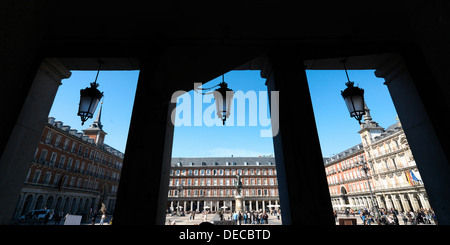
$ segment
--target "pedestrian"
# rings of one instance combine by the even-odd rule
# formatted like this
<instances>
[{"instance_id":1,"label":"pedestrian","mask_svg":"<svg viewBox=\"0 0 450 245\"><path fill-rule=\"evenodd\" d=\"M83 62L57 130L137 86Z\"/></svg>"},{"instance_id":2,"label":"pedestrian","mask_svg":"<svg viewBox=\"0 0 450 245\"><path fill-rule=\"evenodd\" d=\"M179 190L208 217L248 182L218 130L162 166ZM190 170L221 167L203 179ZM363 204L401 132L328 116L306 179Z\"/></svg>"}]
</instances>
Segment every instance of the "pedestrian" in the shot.
<instances>
[{"instance_id":1,"label":"pedestrian","mask_svg":"<svg viewBox=\"0 0 450 245\"><path fill-rule=\"evenodd\" d=\"M38 222L38 217L37 213L34 213L32 217L31 216L32 224L37 224Z\"/></svg>"},{"instance_id":2,"label":"pedestrian","mask_svg":"<svg viewBox=\"0 0 450 245\"><path fill-rule=\"evenodd\" d=\"M403 222L404 220L404 225L408 225L407 224L408 219L406 214L404 213L406 212L402 212L401 215Z\"/></svg>"},{"instance_id":3,"label":"pedestrian","mask_svg":"<svg viewBox=\"0 0 450 245\"><path fill-rule=\"evenodd\" d=\"M104 221L106 218L106 214L104 211L101 217L100 224L101 225L103 225Z\"/></svg>"},{"instance_id":4,"label":"pedestrian","mask_svg":"<svg viewBox=\"0 0 450 245\"><path fill-rule=\"evenodd\" d=\"M370 224L374 222L374 221L373 217L369 214L367 218L367 221L368 225L372 225Z\"/></svg>"},{"instance_id":5,"label":"pedestrian","mask_svg":"<svg viewBox=\"0 0 450 245\"><path fill-rule=\"evenodd\" d=\"M238 224L238 215L236 211L233 213L233 219L236 225Z\"/></svg>"},{"instance_id":6,"label":"pedestrian","mask_svg":"<svg viewBox=\"0 0 450 245\"><path fill-rule=\"evenodd\" d=\"M268 214L265 212L264 211L263 217L264 223L267 224L268 224Z\"/></svg>"},{"instance_id":7,"label":"pedestrian","mask_svg":"<svg viewBox=\"0 0 450 245\"><path fill-rule=\"evenodd\" d=\"M397 215L395 214L399 212L396 210L395 209L393 215L394 225L399 225L399 221Z\"/></svg>"},{"instance_id":8,"label":"pedestrian","mask_svg":"<svg viewBox=\"0 0 450 245\"><path fill-rule=\"evenodd\" d=\"M55 225L58 225L61 219L58 213L56 212L53 217L54 219Z\"/></svg>"},{"instance_id":9,"label":"pedestrian","mask_svg":"<svg viewBox=\"0 0 450 245\"><path fill-rule=\"evenodd\" d=\"M95 210L92 216L91 223L91 225L95 225L95 223L97 216L98 215L96 211Z\"/></svg>"}]
</instances>

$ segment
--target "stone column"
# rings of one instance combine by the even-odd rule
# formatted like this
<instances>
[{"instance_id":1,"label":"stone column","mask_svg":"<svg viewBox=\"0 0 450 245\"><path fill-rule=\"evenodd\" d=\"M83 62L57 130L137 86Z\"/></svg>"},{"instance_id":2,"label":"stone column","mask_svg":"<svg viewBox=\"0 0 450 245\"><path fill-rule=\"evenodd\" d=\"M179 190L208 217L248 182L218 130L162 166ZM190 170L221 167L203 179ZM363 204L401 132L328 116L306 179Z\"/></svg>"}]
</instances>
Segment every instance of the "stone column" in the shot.
<instances>
[{"instance_id":1,"label":"stone column","mask_svg":"<svg viewBox=\"0 0 450 245\"><path fill-rule=\"evenodd\" d=\"M394 203L394 208L398 210L398 211L402 211L402 208L399 202L399 200L398 200L396 195L392 195L393 205Z\"/></svg>"},{"instance_id":2,"label":"stone column","mask_svg":"<svg viewBox=\"0 0 450 245\"><path fill-rule=\"evenodd\" d=\"M386 208L385 203L382 201L381 196L376 196L376 199L378 204L378 208Z\"/></svg>"},{"instance_id":3,"label":"stone column","mask_svg":"<svg viewBox=\"0 0 450 245\"><path fill-rule=\"evenodd\" d=\"M413 55L403 54L403 58L399 55L393 55L387 59L376 69L375 74L377 77L384 78L400 120L418 169L420 173L431 204L435 212L440 224L450 224L450 194L448 191L450 188L450 169L448 147L448 138L450 134L448 128L448 124L442 117L442 112L448 111L434 79L423 59L418 52Z\"/></svg>"},{"instance_id":4,"label":"stone column","mask_svg":"<svg viewBox=\"0 0 450 245\"><path fill-rule=\"evenodd\" d=\"M427 209L432 209L431 205L430 204L427 196L426 193L422 193L423 196L422 197L424 200L424 204L425 202L424 206L425 204Z\"/></svg>"},{"instance_id":5,"label":"stone column","mask_svg":"<svg viewBox=\"0 0 450 245\"><path fill-rule=\"evenodd\" d=\"M387 210L391 210L389 209L393 208L391 197L390 195L385 195L386 207Z\"/></svg>"},{"instance_id":6,"label":"stone column","mask_svg":"<svg viewBox=\"0 0 450 245\"><path fill-rule=\"evenodd\" d=\"M165 213L169 181L169 175L172 150L174 126L171 121L171 114L177 104L171 101L172 92L172 81L166 81L167 71L161 66L159 57L156 53L153 60L141 60L140 71L131 120L117 197L116 206L114 213L114 224L126 224L143 225L154 224L165 225ZM136 205L145 205L145 212L136 212ZM145 161L151 155L152 165Z\"/></svg>"},{"instance_id":7,"label":"stone column","mask_svg":"<svg viewBox=\"0 0 450 245\"><path fill-rule=\"evenodd\" d=\"M404 210L402 211L409 211L413 209L410 206L408 201L405 196L407 195L405 194L401 194L400 197L401 202Z\"/></svg>"},{"instance_id":8,"label":"stone column","mask_svg":"<svg viewBox=\"0 0 450 245\"><path fill-rule=\"evenodd\" d=\"M12 218L21 189L29 168L30 162L35 152L55 97L62 80L71 76L71 72L56 59L45 59L38 70L31 86L9 140L0 159L0 191L0 200L12 200L0 202L0 224L8 224Z\"/></svg>"},{"instance_id":9,"label":"stone column","mask_svg":"<svg viewBox=\"0 0 450 245\"><path fill-rule=\"evenodd\" d=\"M413 194L408 194L408 197L411 203L413 211L416 211L420 209L419 205L418 204L417 199L415 198Z\"/></svg>"},{"instance_id":10,"label":"stone column","mask_svg":"<svg viewBox=\"0 0 450 245\"><path fill-rule=\"evenodd\" d=\"M272 133L274 144L279 191L279 195L281 203L283 224L335 224L332 212L331 200L323 164L311 164L322 162L323 160L319 142L305 70L301 55L294 47L286 47L269 51L267 63L261 72L261 76L266 79L270 103L270 111L272 123ZM304 212L304 210L316 210L312 212Z\"/></svg>"},{"instance_id":11,"label":"stone column","mask_svg":"<svg viewBox=\"0 0 450 245\"><path fill-rule=\"evenodd\" d=\"M421 205L422 203L422 208L426 209L430 209L430 207L427 200L425 199L424 194L425 193L419 193L418 196L420 200Z\"/></svg>"}]
</instances>

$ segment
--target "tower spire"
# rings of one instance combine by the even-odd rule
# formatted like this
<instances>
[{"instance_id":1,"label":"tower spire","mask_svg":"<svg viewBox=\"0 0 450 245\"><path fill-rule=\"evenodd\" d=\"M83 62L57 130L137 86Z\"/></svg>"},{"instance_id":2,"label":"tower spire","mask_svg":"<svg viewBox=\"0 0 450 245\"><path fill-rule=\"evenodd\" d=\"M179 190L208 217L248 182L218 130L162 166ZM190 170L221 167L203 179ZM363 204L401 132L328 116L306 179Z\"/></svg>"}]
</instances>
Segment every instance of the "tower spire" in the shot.
<instances>
[{"instance_id":1,"label":"tower spire","mask_svg":"<svg viewBox=\"0 0 450 245\"><path fill-rule=\"evenodd\" d=\"M93 123L89 126L89 128L82 130L86 136L87 135L90 138L94 139L95 144L102 146L105 136L107 133L102 130L103 126L101 123L101 118L102 108L103 102L101 102L101 107L100 105L99 111L96 118Z\"/></svg>"},{"instance_id":2,"label":"tower spire","mask_svg":"<svg viewBox=\"0 0 450 245\"><path fill-rule=\"evenodd\" d=\"M365 102L364 103L364 108L366 113L365 114L363 117L364 117L364 121L367 122L371 122L372 120L372 118L370 114L370 110Z\"/></svg>"},{"instance_id":3,"label":"tower spire","mask_svg":"<svg viewBox=\"0 0 450 245\"><path fill-rule=\"evenodd\" d=\"M90 127L97 127L102 130L103 125L101 123L101 115L103 102L101 102L101 107L100 105L99 111L96 118L93 123Z\"/></svg>"}]
</instances>

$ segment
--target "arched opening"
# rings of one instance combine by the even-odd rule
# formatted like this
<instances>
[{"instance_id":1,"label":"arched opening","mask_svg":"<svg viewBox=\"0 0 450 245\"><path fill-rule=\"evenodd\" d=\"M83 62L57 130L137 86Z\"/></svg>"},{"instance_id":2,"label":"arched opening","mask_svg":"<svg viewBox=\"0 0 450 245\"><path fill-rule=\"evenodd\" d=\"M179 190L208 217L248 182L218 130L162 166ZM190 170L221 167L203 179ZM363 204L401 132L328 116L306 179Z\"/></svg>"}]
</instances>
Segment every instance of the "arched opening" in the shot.
<instances>
[{"instance_id":1,"label":"arched opening","mask_svg":"<svg viewBox=\"0 0 450 245\"><path fill-rule=\"evenodd\" d=\"M344 205L346 205L350 204L348 194L347 196L347 191L345 187L343 186L341 186L340 193L341 193L341 197L344 202Z\"/></svg>"},{"instance_id":2,"label":"arched opening","mask_svg":"<svg viewBox=\"0 0 450 245\"><path fill-rule=\"evenodd\" d=\"M49 209L53 209L54 202L54 198L55 197L51 196L49 197L48 197L46 202L45 207Z\"/></svg>"},{"instance_id":3,"label":"arched opening","mask_svg":"<svg viewBox=\"0 0 450 245\"><path fill-rule=\"evenodd\" d=\"M40 209L44 207L42 207L43 203L43 196L41 195L40 194L37 198L34 209Z\"/></svg>"},{"instance_id":4,"label":"arched opening","mask_svg":"<svg viewBox=\"0 0 450 245\"><path fill-rule=\"evenodd\" d=\"M21 212L20 215L22 215L30 211L31 211L31 205L33 198L33 197L30 193L25 199L25 201Z\"/></svg>"}]
</instances>

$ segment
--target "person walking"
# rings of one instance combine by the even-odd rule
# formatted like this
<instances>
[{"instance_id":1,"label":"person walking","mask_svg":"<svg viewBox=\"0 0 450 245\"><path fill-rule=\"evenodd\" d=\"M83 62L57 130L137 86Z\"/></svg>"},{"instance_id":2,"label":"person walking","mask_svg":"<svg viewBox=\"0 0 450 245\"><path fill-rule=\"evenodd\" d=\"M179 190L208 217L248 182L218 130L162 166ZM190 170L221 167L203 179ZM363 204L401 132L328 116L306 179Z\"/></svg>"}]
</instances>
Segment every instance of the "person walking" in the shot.
<instances>
[{"instance_id":1,"label":"person walking","mask_svg":"<svg viewBox=\"0 0 450 245\"><path fill-rule=\"evenodd\" d=\"M91 225L95 225L95 222L98 215L96 211L95 210L93 216L92 214Z\"/></svg>"},{"instance_id":2,"label":"person walking","mask_svg":"<svg viewBox=\"0 0 450 245\"><path fill-rule=\"evenodd\" d=\"M106 218L106 214L104 211L101 217L100 224L101 225L103 225L104 221Z\"/></svg>"},{"instance_id":3,"label":"person walking","mask_svg":"<svg viewBox=\"0 0 450 245\"><path fill-rule=\"evenodd\" d=\"M56 212L53 217L54 219L55 225L58 225L61 219L61 217L58 212Z\"/></svg>"},{"instance_id":4,"label":"person walking","mask_svg":"<svg viewBox=\"0 0 450 245\"><path fill-rule=\"evenodd\" d=\"M406 214L405 213L407 212L402 212L400 213L402 218L402 219L404 223L404 225L407 225L408 218Z\"/></svg>"},{"instance_id":5,"label":"person walking","mask_svg":"<svg viewBox=\"0 0 450 245\"><path fill-rule=\"evenodd\" d=\"M267 224L268 224L268 214L265 212L264 211L263 217L264 223Z\"/></svg>"},{"instance_id":6,"label":"person walking","mask_svg":"<svg viewBox=\"0 0 450 245\"><path fill-rule=\"evenodd\" d=\"M233 213L233 219L236 225L238 224L238 215L236 211Z\"/></svg>"}]
</instances>

